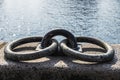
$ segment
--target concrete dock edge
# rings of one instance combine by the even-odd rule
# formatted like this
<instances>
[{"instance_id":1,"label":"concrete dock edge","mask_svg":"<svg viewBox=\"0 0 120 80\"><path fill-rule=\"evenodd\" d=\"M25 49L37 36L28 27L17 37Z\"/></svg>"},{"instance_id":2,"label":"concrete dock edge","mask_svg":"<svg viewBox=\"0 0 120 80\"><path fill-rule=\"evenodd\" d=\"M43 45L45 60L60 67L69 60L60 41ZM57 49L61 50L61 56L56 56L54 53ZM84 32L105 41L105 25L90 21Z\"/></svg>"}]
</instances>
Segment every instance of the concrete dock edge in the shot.
<instances>
[{"instance_id":1,"label":"concrete dock edge","mask_svg":"<svg viewBox=\"0 0 120 80\"><path fill-rule=\"evenodd\" d=\"M113 60L109 62L103 63L87 62L79 60L65 56L49 56L41 58L34 60L19 62L10 61L5 59L4 56L4 46L2 42L0 45L2 45L0 52L0 80L120 80L120 44L112 44L112 46L115 50L116 51L115 56ZM84 52L94 53L96 52L100 53L105 51L101 48L97 46L89 44L88 44L84 46ZM22 45L28 48L29 47L34 49L34 48L37 44L32 45L30 44L25 44L27 45ZM20 51L20 49L20 47L22 52L22 46L21 45L16 51Z\"/></svg>"}]
</instances>

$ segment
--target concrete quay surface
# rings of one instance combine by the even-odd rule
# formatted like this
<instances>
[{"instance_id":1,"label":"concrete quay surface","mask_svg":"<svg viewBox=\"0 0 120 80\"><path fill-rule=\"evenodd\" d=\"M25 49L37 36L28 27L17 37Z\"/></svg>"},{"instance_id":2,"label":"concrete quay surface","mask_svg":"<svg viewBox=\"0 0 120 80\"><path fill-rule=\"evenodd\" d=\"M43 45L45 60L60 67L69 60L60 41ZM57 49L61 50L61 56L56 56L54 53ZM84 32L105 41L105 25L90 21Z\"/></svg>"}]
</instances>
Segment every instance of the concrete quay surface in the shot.
<instances>
[{"instance_id":1,"label":"concrete quay surface","mask_svg":"<svg viewBox=\"0 0 120 80\"><path fill-rule=\"evenodd\" d=\"M120 54L120 44L112 44L112 46L115 50L116 51L114 59L110 62L103 63L87 62L79 60L65 56L48 56L44 57L34 60L25 61L19 62L10 61L5 59L4 56L4 47L5 43L3 42L1 42L0 57L0 80L120 80L120 57L119 52ZM93 53L97 52L98 53L105 52L105 50L95 45L89 44L85 44L87 45L82 46L85 53ZM23 51L23 52L27 50L28 51L34 50L36 46L39 43L29 43L31 44L26 44L15 48L15 51Z\"/></svg>"}]
</instances>

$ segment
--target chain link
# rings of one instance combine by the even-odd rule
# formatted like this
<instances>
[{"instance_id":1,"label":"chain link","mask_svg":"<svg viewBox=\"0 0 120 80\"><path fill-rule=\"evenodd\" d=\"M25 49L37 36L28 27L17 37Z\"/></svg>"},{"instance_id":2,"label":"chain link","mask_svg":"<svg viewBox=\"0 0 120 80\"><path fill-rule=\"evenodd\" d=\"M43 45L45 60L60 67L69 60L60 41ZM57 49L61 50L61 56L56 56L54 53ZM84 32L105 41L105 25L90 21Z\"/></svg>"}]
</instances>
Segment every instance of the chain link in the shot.
<instances>
[{"instance_id":1,"label":"chain link","mask_svg":"<svg viewBox=\"0 0 120 80\"><path fill-rule=\"evenodd\" d=\"M5 56L5 58L10 60L19 61L29 60L36 59L42 57L44 57L50 55L54 53L56 53L57 48L58 46L58 42L54 39L52 39L52 44L47 47L43 49L37 49L33 52L15 52L14 49L15 48L18 46L26 43L37 42L41 41L43 38L41 37L26 37L28 38L24 38L13 41L6 46L4 50Z\"/></svg>"},{"instance_id":2,"label":"chain link","mask_svg":"<svg viewBox=\"0 0 120 80\"><path fill-rule=\"evenodd\" d=\"M60 46L62 50L64 53L65 54L72 57L86 61L93 62L106 62L112 60L114 56L114 49L107 43L101 40L95 38L87 37L76 37L78 43L79 42L85 42L95 44L105 49L106 51L106 53L92 54L90 54L86 53L86 54L81 52L81 51L74 50L72 49L68 46L67 45L67 40L66 39L62 41L61 40Z\"/></svg>"},{"instance_id":3,"label":"chain link","mask_svg":"<svg viewBox=\"0 0 120 80\"><path fill-rule=\"evenodd\" d=\"M30 37L24 38L10 42L5 48L4 50L5 54L5 58L9 59L10 60L18 61L25 60L29 60L38 58L46 56L53 54L56 54L58 51L58 47L60 47L60 49L64 54L81 60L93 62L105 62L110 61L114 58L114 54L115 52L113 48L107 43L101 40L95 38L87 37L74 37L74 35L68 31L63 29L56 29L58 30L54 30L49 32L43 37ZM78 42L81 43L81 42L85 42L95 44L105 49L106 51L106 53L96 54L86 54L82 53L82 48L80 43L80 47L79 48L77 44ZM24 52L24 55L23 53L22 55L23 52L15 52L14 49L16 47L23 44L27 43L31 43L32 42L42 42L37 46L37 50L36 48L35 52ZM58 41L55 39L51 39L55 36L56 36L59 35L66 37L66 39L62 40L58 45Z\"/></svg>"}]
</instances>

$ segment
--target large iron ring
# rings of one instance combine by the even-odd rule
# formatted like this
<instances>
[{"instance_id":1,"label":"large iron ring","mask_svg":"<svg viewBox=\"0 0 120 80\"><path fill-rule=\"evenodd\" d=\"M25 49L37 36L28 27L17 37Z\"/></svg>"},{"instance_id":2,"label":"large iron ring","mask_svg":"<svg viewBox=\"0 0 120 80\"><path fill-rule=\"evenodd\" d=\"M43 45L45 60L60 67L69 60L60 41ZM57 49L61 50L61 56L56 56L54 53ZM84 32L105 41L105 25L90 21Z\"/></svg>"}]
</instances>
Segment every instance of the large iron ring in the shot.
<instances>
[{"instance_id":1,"label":"large iron ring","mask_svg":"<svg viewBox=\"0 0 120 80\"><path fill-rule=\"evenodd\" d=\"M103 48L107 51L106 53L94 54L86 54L79 51L73 49L67 46L69 45L65 44L67 43L67 40L65 40L61 41L60 46L64 53L65 54L69 56L77 58L83 60L93 62L104 62L112 60L114 56L114 49L108 44L107 43L97 39L89 37L77 37L76 40L77 38L77 42L85 42L95 44Z\"/></svg>"},{"instance_id":2,"label":"large iron ring","mask_svg":"<svg viewBox=\"0 0 120 80\"><path fill-rule=\"evenodd\" d=\"M53 30L47 33L44 37L41 43L41 47L44 48L48 46L51 42L50 43L51 38L57 35L61 35L67 38L68 39L68 43L66 43L70 45L69 46L73 49L77 49L77 43L76 39L73 34L66 30L62 29L55 29L57 30Z\"/></svg>"},{"instance_id":3,"label":"large iron ring","mask_svg":"<svg viewBox=\"0 0 120 80\"><path fill-rule=\"evenodd\" d=\"M43 49L38 49L33 52L24 52L24 55L23 52L17 52L13 51L14 48L20 45L27 43L35 42L39 42L44 38L40 37L28 37L26 38L25 38L13 41L6 46L4 50L5 54L5 58L16 61L25 60L29 60L38 58L50 55L56 52L58 46L58 42L54 39L52 39L52 43L47 47Z\"/></svg>"}]
</instances>

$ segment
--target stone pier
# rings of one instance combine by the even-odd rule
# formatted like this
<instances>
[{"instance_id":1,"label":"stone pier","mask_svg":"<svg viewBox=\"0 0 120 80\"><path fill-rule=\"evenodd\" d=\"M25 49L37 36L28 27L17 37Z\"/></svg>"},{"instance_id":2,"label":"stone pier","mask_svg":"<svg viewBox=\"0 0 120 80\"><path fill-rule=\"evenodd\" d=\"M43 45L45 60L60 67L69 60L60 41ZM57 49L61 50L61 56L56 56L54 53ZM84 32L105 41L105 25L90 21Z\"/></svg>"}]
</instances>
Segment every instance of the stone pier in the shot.
<instances>
[{"instance_id":1,"label":"stone pier","mask_svg":"<svg viewBox=\"0 0 120 80\"><path fill-rule=\"evenodd\" d=\"M0 80L120 80L120 45L118 44L112 44L112 46L115 50L116 51L114 59L110 62L103 63L87 62L79 60L65 56L48 56L44 57L34 60L25 61L19 62L10 61L5 59L4 56L4 45L7 43L1 42L0 45L1 45L0 48ZM93 53L97 52L98 54L105 51L105 50L95 45L89 44L87 44L83 46L83 51L86 53ZM30 43L32 44L28 44L20 46L15 49L15 51L23 51L23 52L27 50L28 51L34 50L37 43ZM24 47L24 48L21 47L25 46Z\"/></svg>"}]
</instances>

